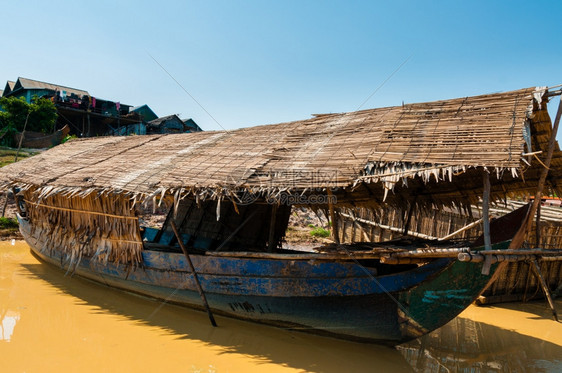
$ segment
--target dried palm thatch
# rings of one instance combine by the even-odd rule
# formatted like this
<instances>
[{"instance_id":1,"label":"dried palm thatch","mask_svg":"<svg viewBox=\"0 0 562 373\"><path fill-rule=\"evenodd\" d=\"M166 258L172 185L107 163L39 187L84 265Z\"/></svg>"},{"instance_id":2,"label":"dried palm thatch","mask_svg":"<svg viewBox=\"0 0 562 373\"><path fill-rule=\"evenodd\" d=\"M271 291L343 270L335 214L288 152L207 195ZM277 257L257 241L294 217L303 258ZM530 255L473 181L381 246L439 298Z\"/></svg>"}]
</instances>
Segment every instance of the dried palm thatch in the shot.
<instances>
[{"instance_id":1,"label":"dried palm thatch","mask_svg":"<svg viewBox=\"0 0 562 373\"><path fill-rule=\"evenodd\" d=\"M524 89L510 92L338 114L320 115L308 120L229 131L207 132L172 135L121 137L106 137L74 141L55 148L36 157L0 170L0 182L21 186L51 187L66 191L75 188L84 191L113 191L143 197L173 193L183 196L190 193L202 198L214 198L249 191L275 196L282 192L306 193L312 190L341 187L354 195L349 198L342 194L342 200L372 200L370 194L379 195L393 191L399 193L398 187L408 182L408 193L427 194L426 200L437 205L480 196L481 179L471 180L484 169L497 174L497 181L510 182L509 190L532 189L542 166L531 156L522 161L524 152L545 151L551 129L544 96L532 89ZM562 158L558 148L553 161L554 170L562 164ZM506 194L499 182L492 193ZM555 172L550 179L555 188L560 174Z\"/></svg>"},{"instance_id":2,"label":"dried palm thatch","mask_svg":"<svg viewBox=\"0 0 562 373\"><path fill-rule=\"evenodd\" d=\"M61 207L63 196L111 196L121 206L133 206L140 200L173 199L176 203L189 195L197 200L230 198L233 202L247 202L248 195L263 199L281 200L287 193L302 196L334 194L338 207L377 207L383 204L405 208L413 204L419 207L468 206L477 202L482 193L482 173L493 172L491 196L493 201L514 193L524 194L535 190L542 166L540 158L545 152L553 128L546 109L548 90L530 88L509 92L337 114L318 115L307 120L235 130L168 135L93 138L69 142L29 159L0 169L0 186L16 186L26 191L26 198L39 203L47 196L60 196L53 204ZM557 189L562 175L562 154L556 145L548 181L551 188ZM93 211L112 212L116 215L129 216L124 209L109 205ZM93 207L83 208L74 197L67 202L80 211ZM139 253L132 249L126 257L130 259ZM121 227L123 231L134 232L135 227ZM322 208L322 198L316 207ZM138 239L132 233L127 237Z\"/></svg>"},{"instance_id":3,"label":"dried palm thatch","mask_svg":"<svg viewBox=\"0 0 562 373\"><path fill-rule=\"evenodd\" d=\"M26 205L28 217L33 221L31 234L36 237L46 237L46 247L57 248L67 255L70 267L77 266L83 255L104 263L108 262L137 263L141 261L142 242L140 237L139 222L132 205L132 201L112 193L94 194L81 195L76 193L50 193L49 189L29 188L22 193Z\"/></svg>"}]
</instances>

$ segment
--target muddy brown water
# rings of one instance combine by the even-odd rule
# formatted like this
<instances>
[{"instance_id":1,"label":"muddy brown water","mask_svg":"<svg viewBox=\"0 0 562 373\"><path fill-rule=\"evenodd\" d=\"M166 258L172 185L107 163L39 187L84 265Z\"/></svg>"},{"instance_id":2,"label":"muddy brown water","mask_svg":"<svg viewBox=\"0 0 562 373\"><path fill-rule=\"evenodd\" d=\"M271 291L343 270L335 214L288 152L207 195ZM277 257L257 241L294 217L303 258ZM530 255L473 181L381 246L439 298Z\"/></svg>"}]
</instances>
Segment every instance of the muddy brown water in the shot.
<instances>
[{"instance_id":1,"label":"muddy brown water","mask_svg":"<svg viewBox=\"0 0 562 373\"><path fill-rule=\"evenodd\" d=\"M394 348L349 342L270 327L217 316L218 328L211 327L205 313L167 304L122 292L75 277L66 276L60 269L41 262L33 256L24 242L0 242L0 372L56 372L79 371L114 372L157 372L161 371L206 372L466 372L562 372L562 324L552 320L544 302L504 305L500 307L471 307L446 326L420 339ZM558 308L562 311L562 301L557 301Z\"/></svg>"}]
</instances>

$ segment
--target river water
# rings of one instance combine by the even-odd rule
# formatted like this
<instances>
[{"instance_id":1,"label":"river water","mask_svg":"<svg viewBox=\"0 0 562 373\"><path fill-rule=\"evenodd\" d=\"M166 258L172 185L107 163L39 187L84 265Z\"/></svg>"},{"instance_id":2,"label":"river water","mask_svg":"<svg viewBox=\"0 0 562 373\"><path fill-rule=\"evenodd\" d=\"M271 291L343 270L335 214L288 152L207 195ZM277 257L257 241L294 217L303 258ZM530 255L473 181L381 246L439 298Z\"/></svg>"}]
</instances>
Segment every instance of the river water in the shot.
<instances>
[{"instance_id":1,"label":"river water","mask_svg":"<svg viewBox=\"0 0 562 373\"><path fill-rule=\"evenodd\" d=\"M67 276L58 268L42 263L33 256L24 242L0 242L0 372L56 372L79 371L114 372L272 372L562 372L562 323L554 322L544 302L503 305L499 307L471 307L446 326L420 339L394 348L349 342L299 333L216 316L219 327L211 327L205 313L139 297L74 277ZM562 301L557 301L558 309L562 312Z\"/></svg>"}]
</instances>

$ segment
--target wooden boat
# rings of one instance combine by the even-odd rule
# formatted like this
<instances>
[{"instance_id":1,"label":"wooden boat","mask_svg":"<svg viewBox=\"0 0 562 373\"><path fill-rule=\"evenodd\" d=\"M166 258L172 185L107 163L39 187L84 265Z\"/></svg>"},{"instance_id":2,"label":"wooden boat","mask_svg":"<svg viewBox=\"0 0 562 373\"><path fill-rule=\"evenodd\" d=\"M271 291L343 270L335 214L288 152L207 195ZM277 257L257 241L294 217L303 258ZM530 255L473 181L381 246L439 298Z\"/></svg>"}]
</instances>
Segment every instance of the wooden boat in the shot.
<instances>
[{"instance_id":1,"label":"wooden boat","mask_svg":"<svg viewBox=\"0 0 562 373\"><path fill-rule=\"evenodd\" d=\"M49 135L40 132L26 131L23 133L17 132L14 134L14 138L17 144L22 143L23 148L49 148L60 144L64 138L70 131L69 125L65 125L64 127Z\"/></svg>"},{"instance_id":2,"label":"wooden boat","mask_svg":"<svg viewBox=\"0 0 562 373\"><path fill-rule=\"evenodd\" d=\"M342 208L393 206L407 210L405 233L411 214L429 207L467 207L482 198L485 209L491 201L545 187L545 170L561 168L562 154L548 140L556 136L546 109L548 90L531 88L512 92L341 114L322 115L303 121L221 132L82 139L58 146L37 156L0 169L0 187L13 187L20 209L20 229L33 251L42 259L73 273L114 287L220 314L299 330L361 341L395 344L417 337L445 324L464 309L479 295L503 260L512 260L537 204L490 222L485 210L482 237L473 242L393 241L380 246L370 244L341 245L337 233L333 237L335 243L308 254L282 248L292 205L303 205L324 211L334 225ZM146 206L168 209L166 220L156 232L140 227ZM521 160L526 145L528 152L550 150L544 161ZM553 189L562 184L562 173L554 173L548 181ZM533 141L527 143L522 135L528 130ZM509 249L509 255L496 255L504 249Z\"/></svg>"},{"instance_id":3,"label":"wooden boat","mask_svg":"<svg viewBox=\"0 0 562 373\"><path fill-rule=\"evenodd\" d=\"M482 264L461 262L453 258L430 258L422 265L385 265L380 262L380 254L375 251L368 253L330 256L305 253L260 254L229 252L223 256L220 252L207 255L190 255L212 311L224 315L314 333L361 341L395 344L419 337L449 322L473 302L490 280L490 275L482 275ZM132 269L127 265L111 263L103 264L85 256L74 263L63 251L49 245L44 237L33 235L32 222L20 217L20 230L34 253L42 259L67 271L106 285L187 306L203 308L192 273L183 254L174 252L172 247L142 251L142 268ZM511 240L505 238L515 234L526 216L529 205L492 223L492 249L499 250L507 248ZM478 252L482 247L473 249Z\"/></svg>"}]
</instances>

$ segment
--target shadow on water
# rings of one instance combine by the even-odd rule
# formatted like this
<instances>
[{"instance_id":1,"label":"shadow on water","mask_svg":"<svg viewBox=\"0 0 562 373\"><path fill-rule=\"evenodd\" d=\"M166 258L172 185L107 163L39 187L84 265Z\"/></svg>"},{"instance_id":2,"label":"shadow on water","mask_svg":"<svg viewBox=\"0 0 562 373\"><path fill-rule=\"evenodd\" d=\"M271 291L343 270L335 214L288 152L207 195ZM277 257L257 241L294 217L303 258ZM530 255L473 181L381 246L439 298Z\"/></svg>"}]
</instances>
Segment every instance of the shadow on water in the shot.
<instances>
[{"instance_id":1,"label":"shadow on water","mask_svg":"<svg viewBox=\"0 0 562 373\"><path fill-rule=\"evenodd\" d=\"M210 347L219 348L221 354L237 353L249 356L264 363L272 363L306 371L321 372L355 372L378 371L407 372L562 372L562 346L481 322L459 317L440 329L412 342L399 346L395 349L376 345L350 342L324 337L319 337L222 317L217 318L218 328L211 327L205 313L182 307L167 304L114 289L76 277L66 277L60 269L44 264L21 264L27 271L27 276L46 281L57 289L78 299L77 305L93 307L95 313L119 315L148 326L160 328L180 339L196 341ZM537 306L537 318L540 313Z\"/></svg>"},{"instance_id":2,"label":"shadow on water","mask_svg":"<svg viewBox=\"0 0 562 373\"><path fill-rule=\"evenodd\" d=\"M305 334L223 317L217 317L218 328L213 328L210 324L206 313L157 301L118 290L77 277L65 277L62 270L46 264L21 264L27 271L27 276L46 281L57 289L78 299L77 306L92 306L96 313L119 315L148 326L161 328L180 339L192 340L219 349L221 354L235 353L252 356L254 360L312 372L363 372L372 371L413 372L411 367L398 350L389 347L351 342Z\"/></svg>"},{"instance_id":3,"label":"shadow on water","mask_svg":"<svg viewBox=\"0 0 562 373\"><path fill-rule=\"evenodd\" d=\"M416 371L426 372L562 372L562 347L556 344L484 323L461 317L457 317L445 326L417 340L396 347ZM502 308L517 310L517 305L502 305ZM532 309L534 305L525 306L525 310Z\"/></svg>"}]
</instances>

